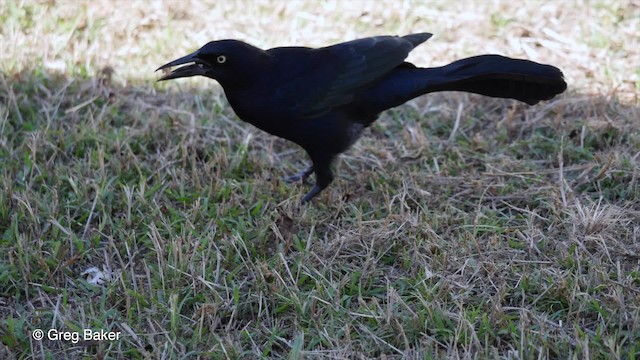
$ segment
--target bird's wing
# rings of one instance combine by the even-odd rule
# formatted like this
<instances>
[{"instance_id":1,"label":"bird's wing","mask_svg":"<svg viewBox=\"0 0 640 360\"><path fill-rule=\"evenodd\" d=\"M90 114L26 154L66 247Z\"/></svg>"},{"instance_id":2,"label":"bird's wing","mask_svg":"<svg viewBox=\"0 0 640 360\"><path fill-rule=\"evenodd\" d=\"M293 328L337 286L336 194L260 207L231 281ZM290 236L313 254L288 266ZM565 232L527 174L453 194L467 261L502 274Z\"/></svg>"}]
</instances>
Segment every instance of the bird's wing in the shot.
<instances>
[{"instance_id":1,"label":"bird's wing","mask_svg":"<svg viewBox=\"0 0 640 360\"><path fill-rule=\"evenodd\" d=\"M335 107L350 103L354 98L358 90L374 81L402 63L414 46L410 41L401 37L389 36L380 36L355 40L319 49L308 49L307 55L298 59L305 62L305 66L300 66L300 62L290 65L298 70L292 77L278 87L278 91L284 94L292 94L289 110L291 115L298 118L309 118L319 116ZM276 57L281 57L285 63L290 60L286 60L285 47L281 50L274 48Z\"/></svg>"}]
</instances>

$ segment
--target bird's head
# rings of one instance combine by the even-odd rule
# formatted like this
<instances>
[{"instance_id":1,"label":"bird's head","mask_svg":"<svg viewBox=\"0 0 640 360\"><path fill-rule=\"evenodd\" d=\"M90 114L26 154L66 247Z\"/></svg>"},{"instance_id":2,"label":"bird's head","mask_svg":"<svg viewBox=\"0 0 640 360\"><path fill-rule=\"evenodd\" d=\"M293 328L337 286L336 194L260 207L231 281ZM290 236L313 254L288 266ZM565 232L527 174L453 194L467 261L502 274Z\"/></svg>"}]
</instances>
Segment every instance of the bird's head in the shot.
<instances>
[{"instance_id":1,"label":"bird's head","mask_svg":"<svg viewBox=\"0 0 640 360\"><path fill-rule=\"evenodd\" d=\"M158 81L201 75L217 80L222 84L233 82L236 83L241 82L243 78L249 78L250 73L259 70L258 67L268 61L269 55L261 49L240 41L234 40L222 40L210 42L194 52L163 65L155 71L162 70L181 65L186 65L177 68L162 76Z\"/></svg>"}]
</instances>

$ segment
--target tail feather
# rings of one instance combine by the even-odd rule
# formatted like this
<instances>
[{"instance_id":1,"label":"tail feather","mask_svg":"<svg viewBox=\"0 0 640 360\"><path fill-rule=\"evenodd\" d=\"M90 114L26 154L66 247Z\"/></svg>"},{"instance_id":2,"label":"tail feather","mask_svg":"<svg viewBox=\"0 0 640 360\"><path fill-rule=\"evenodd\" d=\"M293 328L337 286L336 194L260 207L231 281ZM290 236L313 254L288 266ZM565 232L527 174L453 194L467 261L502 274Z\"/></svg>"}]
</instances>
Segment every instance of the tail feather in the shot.
<instances>
[{"instance_id":1,"label":"tail feather","mask_svg":"<svg viewBox=\"0 0 640 360\"><path fill-rule=\"evenodd\" d=\"M514 59L497 55L482 55L474 57L463 59L439 68L425 69L431 71L425 89L425 93L437 91L465 91L493 97L515 99L532 105L544 100L548 100L565 91L567 87L561 71L556 67L526 60Z\"/></svg>"},{"instance_id":2,"label":"tail feather","mask_svg":"<svg viewBox=\"0 0 640 360\"><path fill-rule=\"evenodd\" d=\"M492 97L515 99L533 105L544 100L548 100L565 91L567 86L561 71L555 67L526 60L514 59L497 55L482 55L459 60L441 67L431 68L418 68L410 63L405 63L397 67L364 92L359 95L356 101L365 112L375 114L390 108L401 105L407 101L424 94L440 91L464 91Z\"/></svg>"}]
</instances>

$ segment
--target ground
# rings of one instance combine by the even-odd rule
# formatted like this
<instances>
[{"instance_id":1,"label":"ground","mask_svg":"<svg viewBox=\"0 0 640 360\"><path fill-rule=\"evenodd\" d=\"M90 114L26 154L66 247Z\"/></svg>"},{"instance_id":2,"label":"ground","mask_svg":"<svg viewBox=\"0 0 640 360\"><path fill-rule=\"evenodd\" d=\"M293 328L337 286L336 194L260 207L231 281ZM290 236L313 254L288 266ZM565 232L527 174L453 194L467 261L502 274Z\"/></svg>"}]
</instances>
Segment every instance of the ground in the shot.
<instances>
[{"instance_id":1,"label":"ground","mask_svg":"<svg viewBox=\"0 0 640 360\"><path fill-rule=\"evenodd\" d=\"M636 1L543 1L329 2L27 1L1 0L0 19L0 358L384 358L388 359L463 358L610 358L633 359L640 350L640 53L640 4ZM238 38L264 48L282 45L321 46L365 36L430 31L435 36L415 50L409 59L420 66L442 65L466 56L495 53L552 64L563 69L570 89L559 97L536 106L460 93L426 95L385 113L338 162L336 181L309 205L298 203L310 187L281 181L309 162L301 148L238 121L216 82L200 78L157 83L156 68L215 39ZM37 340L38 329L61 336ZM96 335L84 340L84 330Z\"/></svg>"}]
</instances>

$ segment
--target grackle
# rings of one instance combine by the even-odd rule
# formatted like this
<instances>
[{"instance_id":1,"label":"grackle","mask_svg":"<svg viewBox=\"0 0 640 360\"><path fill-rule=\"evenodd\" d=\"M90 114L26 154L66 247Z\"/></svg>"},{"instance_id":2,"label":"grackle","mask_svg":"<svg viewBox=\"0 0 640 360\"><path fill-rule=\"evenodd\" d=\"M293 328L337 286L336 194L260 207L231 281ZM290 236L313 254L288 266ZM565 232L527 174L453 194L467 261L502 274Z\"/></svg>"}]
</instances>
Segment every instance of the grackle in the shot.
<instances>
[{"instance_id":1,"label":"grackle","mask_svg":"<svg viewBox=\"0 0 640 360\"><path fill-rule=\"evenodd\" d=\"M567 86L559 69L553 66L496 55L483 55L462 59L441 67L421 68L404 61L409 52L432 36L428 32L401 36L379 36L359 39L321 48L293 47L281 47L263 50L238 40L225 40L209 42L197 51L161 66L158 71L185 64L162 76L158 81L201 75L219 81L231 106L239 118L269 133L290 140L304 148L312 160L312 166L287 179L291 182L306 178L315 172L316 184L302 199L303 203L310 200L328 186L333 180L331 164L335 157L344 151L359 138L362 132L374 122L382 111L398 106L418 96L437 91L464 91L493 97L514 99L533 105L542 100L548 100L565 91Z\"/></svg>"}]
</instances>

